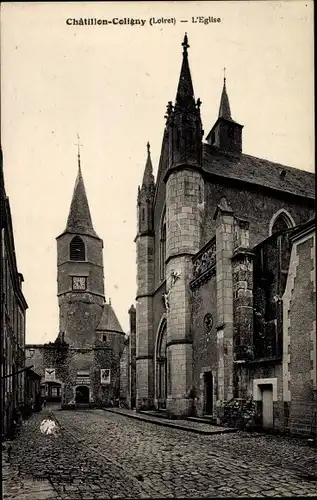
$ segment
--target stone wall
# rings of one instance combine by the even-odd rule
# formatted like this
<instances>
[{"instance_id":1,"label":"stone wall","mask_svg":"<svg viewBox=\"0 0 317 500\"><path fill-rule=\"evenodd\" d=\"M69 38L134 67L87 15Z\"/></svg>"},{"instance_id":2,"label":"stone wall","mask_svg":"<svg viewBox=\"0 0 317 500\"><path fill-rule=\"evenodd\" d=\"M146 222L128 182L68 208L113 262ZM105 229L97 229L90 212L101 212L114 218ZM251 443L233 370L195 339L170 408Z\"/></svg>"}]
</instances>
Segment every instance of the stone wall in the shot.
<instances>
[{"instance_id":1,"label":"stone wall","mask_svg":"<svg viewBox=\"0 0 317 500\"><path fill-rule=\"evenodd\" d=\"M128 359L129 364L128 366L128 370L129 390L128 388L129 396L129 404L131 408L135 408L136 402L136 308L132 305L129 310L130 322L130 333L128 347L129 348Z\"/></svg>"},{"instance_id":2,"label":"stone wall","mask_svg":"<svg viewBox=\"0 0 317 500\"><path fill-rule=\"evenodd\" d=\"M136 316L136 384L137 390L136 399L138 408L149 408L153 407L154 401L154 346L153 315L153 301L152 297L154 284L154 237L146 234L139 234L137 238L137 293Z\"/></svg>"},{"instance_id":3,"label":"stone wall","mask_svg":"<svg viewBox=\"0 0 317 500\"><path fill-rule=\"evenodd\" d=\"M192 387L192 344L190 298L190 292L189 283L192 276L193 265L192 256L197 253L200 243L200 227L201 213L197 203L199 199L203 200L204 192L203 180L199 171L188 168L172 173L167 181L166 192L167 222L167 263L166 272L167 280L166 287L168 296L167 319L167 362L168 384L167 407L169 413L177 415L184 415L191 411L191 402L188 395Z\"/></svg>"},{"instance_id":4,"label":"stone wall","mask_svg":"<svg viewBox=\"0 0 317 500\"><path fill-rule=\"evenodd\" d=\"M125 401L130 406L130 376L129 378L130 372L129 368L130 362L130 358L129 354L130 350L130 338L128 338L125 343L121 358L120 359L120 398Z\"/></svg>"},{"instance_id":5,"label":"stone wall","mask_svg":"<svg viewBox=\"0 0 317 500\"><path fill-rule=\"evenodd\" d=\"M316 347L316 289L315 266L315 227L313 226L294 235L289 274L283 299L284 317L284 364L284 399L289 402L290 420L289 425L291 433L310 434L313 416L317 412Z\"/></svg>"},{"instance_id":6,"label":"stone wall","mask_svg":"<svg viewBox=\"0 0 317 500\"><path fill-rule=\"evenodd\" d=\"M215 240L214 238L194 257L193 262L194 269L193 278L190 284L191 292L191 326L193 333L193 387L195 388L197 397L196 408L197 415L204 415L206 408L206 399L204 378L206 372L212 372L214 383L214 396L215 402L217 397L217 365L218 361L217 356L217 308L216 297Z\"/></svg>"},{"instance_id":7,"label":"stone wall","mask_svg":"<svg viewBox=\"0 0 317 500\"><path fill-rule=\"evenodd\" d=\"M214 213L222 197L226 198L236 216L248 220L249 224L250 240L250 248L254 247L262 241L269 237L269 225L272 218L278 210L285 209L292 217L296 225L303 223L315 214L313 201L309 200L305 201L294 197L288 197L286 193L278 192L271 194L253 186L247 186L235 185L225 178L222 182L213 180L211 183L206 178L205 185L205 206L204 217L202 225L202 236L201 247L210 239L210 235L215 233L216 223L213 219Z\"/></svg>"},{"instance_id":8,"label":"stone wall","mask_svg":"<svg viewBox=\"0 0 317 500\"><path fill-rule=\"evenodd\" d=\"M45 384L45 368L55 368L55 380L62 385L62 403L68 403L74 400L78 377L78 371L86 371L89 375L88 380L79 385L87 385L90 390L90 402L97 405L107 405L118 396L119 392L120 379L119 356L121 352L116 352L116 349L110 346L94 346L83 348L71 348L66 344L65 349L59 349L57 343L52 343L41 346L28 346L27 353L27 366L34 365L33 370L42 376L41 382ZM110 384L102 384L100 372L104 368L110 368ZM31 358L29 352L30 348L34 348L34 353ZM119 344L121 339L115 341Z\"/></svg>"},{"instance_id":9,"label":"stone wall","mask_svg":"<svg viewBox=\"0 0 317 500\"><path fill-rule=\"evenodd\" d=\"M86 259L84 262L78 261L69 261L69 245L74 236L74 234L65 233L57 239L57 256L58 278L58 294L67 292L72 290L72 283L71 276L87 276L87 290L104 296L104 292L103 255L102 257L103 245L102 240L85 235L80 236L84 242L85 246L85 253Z\"/></svg>"}]
</instances>

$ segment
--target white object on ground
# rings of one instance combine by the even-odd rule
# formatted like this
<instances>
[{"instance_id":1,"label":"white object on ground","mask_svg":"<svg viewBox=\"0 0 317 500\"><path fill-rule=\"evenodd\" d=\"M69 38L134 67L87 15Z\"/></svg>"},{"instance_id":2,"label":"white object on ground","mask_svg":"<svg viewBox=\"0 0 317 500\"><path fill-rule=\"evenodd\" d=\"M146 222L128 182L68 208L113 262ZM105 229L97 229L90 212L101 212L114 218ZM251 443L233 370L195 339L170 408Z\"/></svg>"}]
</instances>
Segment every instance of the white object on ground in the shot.
<instances>
[{"instance_id":1,"label":"white object on ground","mask_svg":"<svg viewBox=\"0 0 317 500\"><path fill-rule=\"evenodd\" d=\"M55 421L50 419L45 419L41 422L40 426L40 430L42 433L47 435L52 434L56 436L59 430L57 425Z\"/></svg>"}]
</instances>

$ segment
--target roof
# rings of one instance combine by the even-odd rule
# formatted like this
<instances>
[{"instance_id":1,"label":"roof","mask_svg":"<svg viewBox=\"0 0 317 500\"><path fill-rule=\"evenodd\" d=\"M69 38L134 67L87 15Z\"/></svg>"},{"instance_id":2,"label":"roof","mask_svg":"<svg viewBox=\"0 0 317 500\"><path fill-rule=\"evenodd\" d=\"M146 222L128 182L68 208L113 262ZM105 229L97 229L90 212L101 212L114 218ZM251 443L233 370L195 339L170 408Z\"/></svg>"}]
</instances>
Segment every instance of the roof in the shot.
<instances>
[{"instance_id":1,"label":"roof","mask_svg":"<svg viewBox=\"0 0 317 500\"><path fill-rule=\"evenodd\" d=\"M154 180L152 163L151 158L150 149L150 145L148 141L147 146L147 157L143 178L142 185L146 186L150 186L153 185L154 187Z\"/></svg>"},{"instance_id":2,"label":"roof","mask_svg":"<svg viewBox=\"0 0 317 500\"><path fill-rule=\"evenodd\" d=\"M203 168L205 172L224 178L250 183L255 185L289 193L306 198L315 199L315 174L310 172L294 168L249 155L243 154L236 156L232 154L221 152L216 148L208 144L203 143Z\"/></svg>"},{"instance_id":3,"label":"roof","mask_svg":"<svg viewBox=\"0 0 317 500\"><path fill-rule=\"evenodd\" d=\"M155 181L154 177L150 151L150 145L148 141L147 146L147 158L143 177L141 189L140 186L138 192L141 196L141 192L147 194L145 195L149 198L153 197L155 190Z\"/></svg>"},{"instance_id":4,"label":"roof","mask_svg":"<svg viewBox=\"0 0 317 500\"><path fill-rule=\"evenodd\" d=\"M230 107L229 100L226 89L226 78L224 78L224 81L222 93L221 97L219 110L218 117L220 117L224 118L228 120L232 120Z\"/></svg>"},{"instance_id":5,"label":"roof","mask_svg":"<svg viewBox=\"0 0 317 500\"><path fill-rule=\"evenodd\" d=\"M103 312L99 323L96 329L96 330L101 331L99 330L106 331L111 331L119 333L124 333L115 313L115 312L111 304L104 303Z\"/></svg>"},{"instance_id":6,"label":"roof","mask_svg":"<svg viewBox=\"0 0 317 500\"><path fill-rule=\"evenodd\" d=\"M290 238L293 241L301 238L304 236L313 232L315 233L316 221L316 217L314 216L308 220L304 223L299 225L294 228Z\"/></svg>"},{"instance_id":7,"label":"roof","mask_svg":"<svg viewBox=\"0 0 317 500\"><path fill-rule=\"evenodd\" d=\"M185 34L183 44L182 42L183 50L183 56L181 69L177 91L175 102L175 106L177 106L183 110L195 105L194 93L191 75L189 65L188 57L188 53L187 49L189 48L187 34Z\"/></svg>"},{"instance_id":8,"label":"roof","mask_svg":"<svg viewBox=\"0 0 317 500\"><path fill-rule=\"evenodd\" d=\"M78 172L76 180L72 199L69 213L65 232L75 233L80 234L89 235L98 238L98 236L95 231L93 227L89 206L85 188L80 166L79 164Z\"/></svg>"},{"instance_id":9,"label":"roof","mask_svg":"<svg viewBox=\"0 0 317 500\"><path fill-rule=\"evenodd\" d=\"M30 366L25 368L26 374L27 372L28 376L30 376L34 378L40 379L42 378L41 375L36 372L32 369L33 367L33 365Z\"/></svg>"}]
</instances>

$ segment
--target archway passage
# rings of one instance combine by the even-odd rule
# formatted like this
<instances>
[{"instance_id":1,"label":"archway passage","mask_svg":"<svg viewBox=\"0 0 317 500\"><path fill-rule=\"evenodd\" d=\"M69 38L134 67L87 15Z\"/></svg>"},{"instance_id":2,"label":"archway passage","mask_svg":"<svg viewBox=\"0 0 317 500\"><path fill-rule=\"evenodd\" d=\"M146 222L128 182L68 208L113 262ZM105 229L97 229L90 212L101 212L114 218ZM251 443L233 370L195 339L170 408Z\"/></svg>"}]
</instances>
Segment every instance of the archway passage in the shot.
<instances>
[{"instance_id":1,"label":"archway passage","mask_svg":"<svg viewBox=\"0 0 317 500\"><path fill-rule=\"evenodd\" d=\"M62 389L61 388L61 384L57 382L47 382L45 387L41 386L41 395L46 398L47 401L52 402L60 402L61 400L61 393Z\"/></svg>"},{"instance_id":2,"label":"archway passage","mask_svg":"<svg viewBox=\"0 0 317 500\"><path fill-rule=\"evenodd\" d=\"M166 409L167 387L167 366L166 343L166 321L160 330L159 335L157 347L156 368L156 391L158 406L159 409Z\"/></svg>"},{"instance_id":3,"label":"archway passage","mask_svg":"<svg viewBox=\"0 0 317 500\"><path fill-rule=\"evenodd\" d=\"M89 403L89 388L86 386L78 386L76 389L76 393L75 402L78 403Z\"/></svg>"}]
</instances>

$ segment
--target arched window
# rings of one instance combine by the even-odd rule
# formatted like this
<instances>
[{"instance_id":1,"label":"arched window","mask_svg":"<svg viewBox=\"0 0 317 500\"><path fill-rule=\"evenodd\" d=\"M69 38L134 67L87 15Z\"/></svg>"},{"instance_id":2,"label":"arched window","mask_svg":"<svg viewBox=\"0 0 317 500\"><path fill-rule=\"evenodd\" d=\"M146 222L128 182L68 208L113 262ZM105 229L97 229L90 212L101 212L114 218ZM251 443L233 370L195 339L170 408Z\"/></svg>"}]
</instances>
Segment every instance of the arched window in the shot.
<instances>
[{"instance_id":1,"label":"arched window","mask_svg":"<svg viewBox=\"0 0 317 500\"><path fill-rule=\"evenodd\" d=\"M282 209L281 208L272 218L270 223L269 232L270 237L273 234L284 231L290 228L295 226L295 223L292 217L286 210Z\"/></svg>"},{"instance_id":2,"label":"arched window","mask_svg":"<svg viewBox=\"0 0 317 500\"><path fill-rule=\"evenodd\" d=\"M165 265L166 257L166 213L165 208L162 217L160 231L160 278L161 280L165 279L165 275L166 263Z\"/></svg>"},{"instance_id":3,"label":"arched window","mask_svg":"<svg viewBox=\"0 0 317 500\"><path fill-rule=\"evenodd\" d=\"M84 261L85 259L85 245L83 239L78 236L76 236L71 240L70 245L70 260L77 261Z\"/></svg>"}]
</instances>

